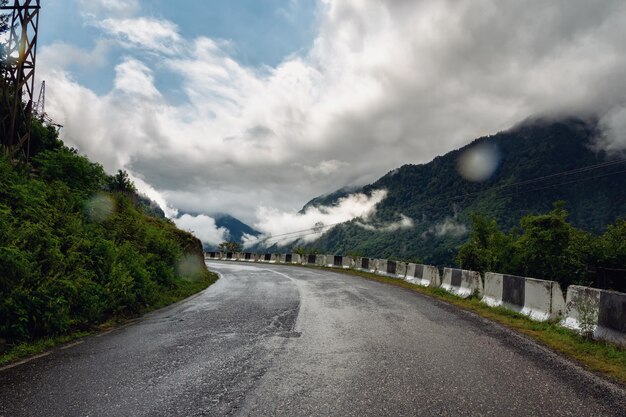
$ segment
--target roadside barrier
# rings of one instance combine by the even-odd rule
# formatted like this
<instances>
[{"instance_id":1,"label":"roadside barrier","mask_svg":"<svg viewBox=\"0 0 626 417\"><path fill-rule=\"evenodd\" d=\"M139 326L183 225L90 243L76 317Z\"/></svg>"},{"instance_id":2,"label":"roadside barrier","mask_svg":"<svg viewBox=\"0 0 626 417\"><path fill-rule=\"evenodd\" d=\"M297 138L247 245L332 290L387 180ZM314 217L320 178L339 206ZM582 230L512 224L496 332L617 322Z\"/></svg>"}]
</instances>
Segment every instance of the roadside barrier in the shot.
<instances>
[{"instance_id":1,"label":"roadside barrier","mask_svg":"<svg viewBox=\"0 0 626 417\"><path fill-rule=\"evenodd\" d=\"M384 259L379 259L377 263L377 268L376 273L379 275L386 276L403 279L405 278L407 270L407 264L404 262L393 261Z\"/></svg>"},{"instance_id":2,"label":"roadside barrier","mask_svg":"<svg viewBox=\"0 0 626 417\"><path fill-rule=\"evenodd\" d=\"M281 263L292 264L302 264L301 257L299 254L281 254L280 257L280 261Z\"/></svg>"},{"instance_id":3,"label":"roadside barrier","mask_svg":"<svg viewBox=\"0 0 626 417\"><path fill-rule=\"evenodd\" d=\"M258 258L258 255L254 253L252 253L246 252L239 255L239 259L240 261L249 262L257 262Z\"/></svg>"},{"instance_id":4,"label":"roadside barrier","mask_svg":"<svg viewBox=\"0 0 626 417\"><path fill-rule=\"evenodd\" d=\"M594 338L614 343L626 347L626 294L617 292L573 285L568 288L565 301L558 282L488 272L485 276L484 285L479 272L449 268L445 268L441 279L439 270L433 266L362 257L354 259L347 256L330 255L266 254L205 252L204 259L224 260L312 265L346 269L351 268L366 272L403 279L414 284L433 287L439 287L462 298L466 298L475 293L482 297L482 302L490 306L501 306L526 315L531 319L541 321L552 320L564 317L560 322L562 326L582 332L590 332Z\"/></svg>"},{"instance_id":5,"label":"roadside barrier","mask_svg":"<svg viewBox=\"0 0 626 417\"><path fill-rule=\"evenodd\" d=\"M407 271L405 279L408 282L422 286L429 287L427 286L438 287L441 285L441 281L439 271L437 267L428 265L409 263L407 266Z\"/></svg>"},{"instance_id":6,"label":"roadside barrier","mask_svg":"<svg viewBox=\"0 0 626 417\"><path fill-rule=\"evenodd\" d=\"M485 276L482 302L492 307L499 306L521 313L536 321L554 320L562 317L565 311L565 301L560 286L557 282L510 275L487 272Z\"/></svg>"},{"instance_id":7,"label":"roadside barrier","mask_svg":"<svg viewBox=\"0 0 626 417\"><path fill-rule=\"evenodd\" d=\"M366 272L375 273L377 268L377 263L376 259L364 257L358 257L356 260L355 265L355 269Z\"/></svg>"},{"instance_id":8,"label":"roadside barrier","mask_svg":"<svg viewBox=\"0 0 626 417\"><path fill-rule=\"evenodd\" d=\"M302 260L302 264L307 265L309 265L324 266L326 262L325 261L325 255L304 255Z\"/></svg>"},{"instance_id":9,"label":"roadside barrier","mask_svg":"<svg viewBox=\"0 0 626 417\"><path fill-rule=\"evenodd\" d=\"M445 268L441 288L462 298L467 298L476 292L481 296L483 291L481 276L478 272L472 271L449 268Z\"/></svg>"},{"instance_id":10,"label":"roadside barrier","mask_svg":"<svg viewBox=\"0 0 626 417\"><path fill-rule=\"evenodd\" d=\"M278 256L277 254L269 253L265 253L267 254L260 255L258 259L258 262L271 263L276 263L278 260Z\"/></svg>"},{"instance_id":11,"label":"roadside barrier","mask_svg":"<svg viewBox=\"0 0 626 417\"><path fill-rule=\"evenodd\" d=\"M348 256L326 255L325 258L326 266L332 268L338 268L347 269L352 268L354 262L352 258Z\"/></svg>"},{"instance_id":12,"label":"roadside barrier","mask_svg":"<svg viewBox=\"0 0 626 417\"><path fill-rule=\"evenodd\" d=\"M565 318L561 324L566 327L579 331L592 333L594 338L615 343L622 346L626 346L626 294L618 292L573 285L570 285L567 290Z\"/></svg>"}]
</instances>

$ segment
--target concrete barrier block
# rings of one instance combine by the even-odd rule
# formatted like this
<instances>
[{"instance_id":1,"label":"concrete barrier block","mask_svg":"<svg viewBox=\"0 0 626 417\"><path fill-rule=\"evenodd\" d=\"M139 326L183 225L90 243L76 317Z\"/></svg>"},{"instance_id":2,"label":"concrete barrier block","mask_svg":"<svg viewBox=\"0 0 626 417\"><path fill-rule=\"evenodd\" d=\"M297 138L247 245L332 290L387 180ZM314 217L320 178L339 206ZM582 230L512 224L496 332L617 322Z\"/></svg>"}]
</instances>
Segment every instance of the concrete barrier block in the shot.
<instances>
[{"instance_id":1,"label":"concrete barrier block","mask_svg":"<svg viewBox=\"0 0 626 417\"><path fill-rule=\"evenodd\" d=\"M355 262L354 268L356 269L364 272L375 273L377 269L377 260L372 258L362 257L358 257Z\"/></svg>"},{"instance_id":2,"label":"concrete barrier block","mask_svg":"<svg viewBox=\"0 0 626 417\"><path fill-rule=\"evenodd\" d=\"M555 282L553 285L552 300L552 304L553 316L550 318L553 319L557 317L558 315L561 319L566 316L566 303L565 294L561 288L560 284Z\"/></svg>"},{"instance_id":3,"label":"concrete barrier block","mask_svg":"<svg viewBox=\"0 0 626 417\"><path fill-rule=\"evenodd\" d=\"M563 316L565 308L565 301L559 284L553 281L549 281L488 272L485 275L483 296L481 301L491 307L502 306L510 310L526 315L533 320L542 321L557 319Z\"/></svg>"},{"instance_id":4,"label":"concrete barrier block","mask_svg":"<svg viewBox=\"0 0 626 417\"><path fill-rule=\"evenodd\" d=\"M462 298L467 298L476 292L480 296L482 296L483 290L482 280L479 273L475 271L461 270L459 269L445 268L441 288Z\"/></svg>"},{"instance_id":5,"label":"concrete barrier block","mask_svg":"<svg viewBox=\"0 0 626 417\"><path fill-rule=\"evenodd\" d=\"M258 255L254 253L249 253L248 252L240 254L239 260L241 261L248 262L257 262L258 260Z\"/></svg>"},{"instance_id":6,"label":"concrete barrier block","mask_svg":"<svg viewBox=\"0 0 626 417\"><path fill-rule=\"evenodd\" d=\"M568 287L566 298L566 310L565 317L561 324L566 327L576 330L580 330L587 325L595 329L597 325L599 315L600 297L600 290L581 286L572 285Z\"/></svg>"},{"instance_id":7,"label":"concrete barrier block","mask_svg":"<svg viewBox=\"0 0 626 417\"><path fill-rule=\"evenodd\" d=\"M305 265L320 266L320 267L325 265L326 256L324 255L304 255L302 258L302 264Z\"/></svg>"},{"instance_id":8,"label":"concrete barrier block","mask_svg":"<svg viewBox=\"0 0 626 417\"><path fill-rule=\"evenodd\" d=\"M560 286L557 282L542 280L531 278L524 278L524 304L521 313L528 316L533 320L542 321L557 319L563 316L565 308L565 301Z\"/></svg>"},{"instance_id":9,"label":"concrete barrier block","mask_svg":"<svg viewBox=\"0 0 626 417\"><path fill-rule=\"evenodd\" d=\"M566 315L561 324L569 328L579 331L591 330L594 338L614 343L626 347L626 294L614 291L602 290L586 287L573 285L568 288L566 300Z\"/></svg>"},{"instance_id":10,"label":"concrete barrier block","mask_svg":"<svg viewBox=\"0 0 626 417\"><path fill-rule=\"evenodd\" d=\"M481 301L491 307L501 306L503 302L503 275L495 273L487 272L485 275L483 296Z\"/></svg>"},{"instance_id":11,"label":"concrete barrier block","mask_svg":"<svg viewBox=\"0 0 626 417\"><path fill-rule=\"evenodd\" d=\"M205 255L205 259L212 259L214 260L219 259L219 253L217 252L206 252Z\"/></svg>"},{"instance_id":12,"label":"concrete barrier block","mask_svg":"<svg viewBox=\"0 0 626 417\"><path fill-rule=\"evenodd\" d=\"M279 255L271 253L268 253L260 255L258 260L259 262L270 263L274 263L278 262L279 256Z\"/></svg>"},{"instance_id":13,"label":"concrete barrier block","mask_svg":"<svg viewBox=\"0 0 626 417\"><path fill-rule=\"evenodd\" d=\"M353 267L354 263L352 258L348 256L330 255L325 256L326 267L332 268L349 269Z\"/></svg>"},{"instance_id":14,"label":"concrete barrier block","mask_svg":"<svg viewBox=\"0 0 626 417\"><path fill-rule=\"evenodd\" d=\"M426 286L439 287L441 283L439 271L437 267L428 265L409 263L407 266L407 271L405 279L406 281L422 286Z\"/></svg>"},{"instance_id":15,"label":"concrete barrier block","mask_svg":"<svg viewBox=\"0 0 626 417\"><path fill-rule=\"evenodd\" d=\"M281 254L280 257L280 261L281 263L292 264L301 264L302 262L301 256L298 254Z\"/></svg>"},{"instance_id":16,"label":"concrete barrier block","mask_svg":"<svg viewBox=\"0 0 626 417\"><path fill-rule=\"evenodd\" d=\"M404 279L406 275L407 269L407 264L404 262L394 261L383 259L379 259L377 262L376 274L395 278Z\"/></svg>"}]
</instances>

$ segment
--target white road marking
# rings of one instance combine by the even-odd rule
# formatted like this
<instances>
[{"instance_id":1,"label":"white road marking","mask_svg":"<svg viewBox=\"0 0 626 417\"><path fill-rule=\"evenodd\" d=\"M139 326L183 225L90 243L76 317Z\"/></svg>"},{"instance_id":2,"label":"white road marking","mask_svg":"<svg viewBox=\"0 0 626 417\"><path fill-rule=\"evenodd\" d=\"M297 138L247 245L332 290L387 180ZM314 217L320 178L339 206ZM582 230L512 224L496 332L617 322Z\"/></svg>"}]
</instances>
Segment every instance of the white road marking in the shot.
<instances>
[{"instance_id":1,"label":"white road marking","mask_svg":"<svg viewBox=\"0 0 626 417\"><path fill-rule=\"evenodd\" d=\"M53 352L46 352L23 360L6 366L0 368L0 372L19 366L27 363L34 360L50 355Z\"/></svg>"}]
</instances>

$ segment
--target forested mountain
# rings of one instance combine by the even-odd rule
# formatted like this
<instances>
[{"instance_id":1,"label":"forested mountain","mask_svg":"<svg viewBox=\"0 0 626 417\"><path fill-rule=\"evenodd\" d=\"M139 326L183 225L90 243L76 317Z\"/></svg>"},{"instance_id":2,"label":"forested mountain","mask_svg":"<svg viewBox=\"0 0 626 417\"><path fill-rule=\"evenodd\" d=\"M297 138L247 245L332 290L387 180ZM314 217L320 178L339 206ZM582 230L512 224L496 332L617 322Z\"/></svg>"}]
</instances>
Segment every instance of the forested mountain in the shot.
<instances>
[{"instance_id":1,"label":"forested mountain","mask_svg":"<svg viewBox=\"0 0 626 417\"><path fill-rule=\"evenodd\" d=\"M413 219L414 227L386 232L381 226L379 231L366 230L353 221L334 228L308 246L322 252L413 259L436 265L452 265L461 244L467 240L470 226L470 213L477 212L496 219L499 226L506 230L516 226L524 215L549 212L556 200L563 200L569 213L569 220L575 227L598 234L621 216L626 216L626 164L619 161L624 156L610 155L594 146L598 134L597 123L574 118L557 120L533 119L501 133L477 139L470 144L425 164L404 166L390 172L374 183L357 190L366 193L379 189L386 189L389 196L379 204L373 223L380 226L399 221L401 214ZM473 149L486 149L499 160L495 171L488 179L478 182L470 181L459 173L459 161ZM335 193L316 199L306 205L331 205L347 194L343 189ZM591 166L595 168L584 170L577 169Z\"/></svg>"}]
</instances>

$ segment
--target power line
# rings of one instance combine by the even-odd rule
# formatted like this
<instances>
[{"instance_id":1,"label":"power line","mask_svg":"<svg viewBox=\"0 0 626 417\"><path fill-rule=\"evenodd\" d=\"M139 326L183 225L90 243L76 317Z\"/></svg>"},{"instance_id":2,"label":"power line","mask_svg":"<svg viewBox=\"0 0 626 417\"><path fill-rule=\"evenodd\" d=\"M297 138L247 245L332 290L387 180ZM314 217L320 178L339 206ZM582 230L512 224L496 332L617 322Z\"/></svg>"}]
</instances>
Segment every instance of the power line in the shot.
<instances>
[{"instance_id":1,"label":"power line","mask_svg":"<svg viewBox=\"0 0 626 417\"><path fill-rule=\"evenodd\" d=\"M598 169L626 163L626 159L619 159L561 172L522 181L510 184L506 184L471 193L467 193L462 195L449 196L431 199L415 206L415 208L425 207L434 203L462 199L518 186L532 184L549 179L578 174L591 171ZM334 227L349 222L345 221L286 233L271 236L259 240L257 244L271 241L282 238L293 237L299 239L303 237L319 234L322 230ZM532 189L497 195L497 198L507 197L513 195L524 194L576 183L605 177L622 173L626 173L626 169L620 171L559 183ZM313 233L304 233L311 231Z\"/></svg>"}]
</instances>

